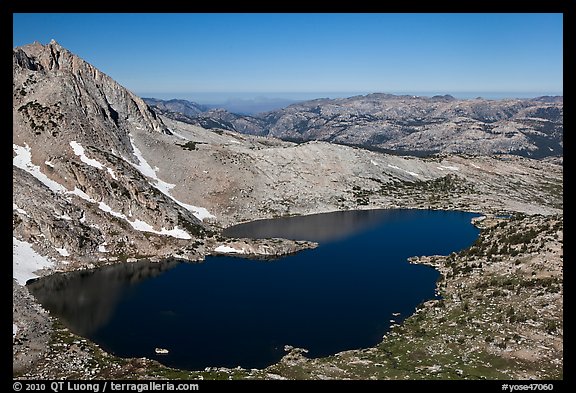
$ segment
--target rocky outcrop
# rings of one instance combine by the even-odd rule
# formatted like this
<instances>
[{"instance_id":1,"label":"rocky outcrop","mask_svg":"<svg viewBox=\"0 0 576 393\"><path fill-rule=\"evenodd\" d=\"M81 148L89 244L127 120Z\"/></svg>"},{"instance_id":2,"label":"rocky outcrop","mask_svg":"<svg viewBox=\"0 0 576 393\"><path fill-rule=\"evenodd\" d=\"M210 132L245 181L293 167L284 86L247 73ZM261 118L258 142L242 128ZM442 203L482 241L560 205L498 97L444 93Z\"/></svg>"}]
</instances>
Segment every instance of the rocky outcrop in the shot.
<instances>
[{"instance_id":1,"label":"rocky outcrop","mask_svg":"<svg viewBox=\"0 0 576 393\"><path fill-rule=\"evenodd\" d=\"M31 366L40 357L46 352L51 337L52 321L49 314L35 300L26 288L14 282L13 285L13 295L12 299L13 305L13 374L17 375L23 372Z\"/></svg>"},{"instance_id":2,"label":"rocky outcrop","mask_svg":"<svg viewBox=\"0 0 576 393\"><path fill-rule=\"evenodd\" d=\"M238 257L261 259L274 259L301 251L307 249L312 249L317 247L319 243L307 241L300 241L276 238L270 239L229 239L215 247L213 251L216 255L232 255Z\"/></svg>"}]
</instances>

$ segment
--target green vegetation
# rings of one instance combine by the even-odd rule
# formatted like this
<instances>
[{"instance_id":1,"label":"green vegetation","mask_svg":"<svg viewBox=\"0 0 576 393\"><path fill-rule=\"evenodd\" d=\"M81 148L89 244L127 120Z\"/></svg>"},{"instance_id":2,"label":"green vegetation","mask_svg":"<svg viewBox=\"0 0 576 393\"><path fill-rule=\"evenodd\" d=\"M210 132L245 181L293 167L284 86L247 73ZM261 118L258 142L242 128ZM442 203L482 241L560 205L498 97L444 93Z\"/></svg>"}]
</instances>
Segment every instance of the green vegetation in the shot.
<instances>
[{"instance_id":1,"label":"green vegetation","mask_svg":"<svg viewBox=\"0 0 576 393\"><path fill-rule=\"evenodd\" d=\"M197 145L201 144L205 144L205 142L197 142L189 141L184 144L179 144L177 143L176 145L181 147L185 150L194 151L192 150L197 150Z\"/></svg>"},{"instance_id":2,"label":"green vegetation","mask_svg":"<svg viewBox=\"0 0 576 393\"><path fill-rule=\"evenodd\" d=\"M416 181L407 181L396 178L389 182L385 182L376 178L368 178L372 181L377 184L377 188L365 189L355 185L350 192L352 195L352 201L359 205L368 205L372 196L395 197L402 199L408 197L426 204L431 207L435 206L439 206L449 200L465 194L471 194L475 192L474 186L465 180L453 174L448 174L442 177L425 181L420 180Z\"/></svg>"},{"instance_id":3,"label":"green vegetation","mask_svg":"<svg viewBox=\"0 0 576 393\"><path fill-rule=\"evenodd\" d=\"M370 195L374 192L369 190L364 190L357 186L352 187L352 195L354 196L355 200L358 205L367 205L370 201Z\"/></svg>"},{"instance_id":4,"label":"green vegetation","mask_svg":"<svg viewBox=\"0 0 576 393\"><path fill-rule=\"evenodd\" d=\"M189 234L194 236L197 237L202 237L206 235L206 231L205 230L201 225L195 224L191 222L179 212L178 215L178 225L184 228Z\"/></svg>"},{"instance_id":5,"label":"green vegetation","mask_svg":"<svg viewBox=\"0 0 576 393\"><path fill-rule=\"evenodd\" d=\"M64 116L60 111L60 103L58 102L51 107L47 107L39 103L35 100L33 100L19 107L18 110L29 123L31 127L35 132L36 135L40 135L44 131L52 131L50 135L57 136L58 134L57 130L58 126L58 122L62 120Z\"/></svg>"}]
</instances>

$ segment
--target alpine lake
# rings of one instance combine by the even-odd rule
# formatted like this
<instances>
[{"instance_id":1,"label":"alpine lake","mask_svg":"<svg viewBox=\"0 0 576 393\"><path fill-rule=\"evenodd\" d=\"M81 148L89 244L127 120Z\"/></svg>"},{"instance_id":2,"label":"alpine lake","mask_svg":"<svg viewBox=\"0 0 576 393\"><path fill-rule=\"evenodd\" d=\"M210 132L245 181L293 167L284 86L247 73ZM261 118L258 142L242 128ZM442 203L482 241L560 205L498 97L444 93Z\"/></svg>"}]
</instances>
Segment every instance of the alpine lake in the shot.
<instances>
[{"instance_id":1,"label":"alpine lake","mask_svg":"<svg viewBox=\"0 0 576 393\"><path fill-rule=\"evenodd\" d=\"M393 324L401 324L421 302L436 298L435 288L439 274L433 267L408 263L407 257L424 255L447 255L470 246L478 238L479 230L470 223L478 214L465 212L399 209L347 211L255 221L224 229L223 236L257 238L282 238L317 241L318 247L274 260L251 259L228 256L208 256L203 263L188 263L175 259L158 262L143 261L117 264L97 269L55 274L30 282L28 288L44 307L57 317L72 331L93 341L112 354L123 357L148 357L171 367L190 370L202 370L208 367L264 368L280 360L289 347L306 349L308 357L321 357L347 350L370 347L380 342Z\"/></svg>"}]
</instances>

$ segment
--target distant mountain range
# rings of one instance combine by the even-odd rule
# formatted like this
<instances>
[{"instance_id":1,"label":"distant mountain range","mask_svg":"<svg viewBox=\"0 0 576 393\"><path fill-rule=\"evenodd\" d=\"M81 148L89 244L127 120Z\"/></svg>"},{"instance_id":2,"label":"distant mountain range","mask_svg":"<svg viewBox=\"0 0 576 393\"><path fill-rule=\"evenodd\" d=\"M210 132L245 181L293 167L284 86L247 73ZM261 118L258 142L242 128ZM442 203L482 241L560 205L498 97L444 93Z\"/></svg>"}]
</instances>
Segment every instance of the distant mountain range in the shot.
<instances>
[{"instance_id":1,"label":"distant mountain range","mask_svg":"<svg viewBox=\"0 0 576 393\"><path fill-rule=\"evenodd\" d=\"M232 113L249 116L260 113L281 109L290 105L305 100L299 100L280 98L257 97L252 99L232 98L222 103L216 104L207 103L201 104L191 101L180 99L163 100L154 98L142 98L146 103L162 113L167 112L181 113L187 116L194 116L200 113L215 109L222 109Z\"/></svg>"},{"instance_id":2,"label":"distant mountain range","mask_svg":"<svg viewBox=\"0 0 576 393\"><path fill-rule=\"evenodd\" d=\"M210 110L208 106L185 100L179 99L164 100L152 98L142 98L147 105L154 107L157 112L161 114L166 113L182 114L187 117L192 117L208 110Z\"/></svg>"},{"instance_id":3,"label":"distant mountain range","mask_svg":"<svg viewBox=\"0 0 576 393\"><path fill-rule=\"evenodd\" d=\"M404 154L425 155L433 153L512 154L535 158L563 155L563 96L544 96L531 99L514 99L492 100L479 98L467 100L457 99L449 95L426 97L375 93L370 95L333 99L319 99L292 104L284 108L255 115L241 115L222 109L209 109L198 104L180 100L168 101L145 99L147 103L167 117L210 129L221 129L240 132L246 134L277 137L286 140L300 142L315 140L362 147L374 150ZM194 112L182 110L183 106L195 108Z\"/></svg>"}]
</instances>

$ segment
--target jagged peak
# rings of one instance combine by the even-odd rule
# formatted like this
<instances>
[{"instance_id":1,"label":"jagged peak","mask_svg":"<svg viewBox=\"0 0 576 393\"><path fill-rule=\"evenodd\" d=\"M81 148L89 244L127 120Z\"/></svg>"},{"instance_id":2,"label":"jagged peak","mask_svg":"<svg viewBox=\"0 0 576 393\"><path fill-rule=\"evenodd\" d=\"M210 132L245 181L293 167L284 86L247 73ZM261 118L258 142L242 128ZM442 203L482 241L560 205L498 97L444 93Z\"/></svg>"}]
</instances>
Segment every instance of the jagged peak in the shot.
<instances>
[{"instance_id":1,"label":"jagged peak","mask_svg":"<svg viewBox=\"0 0 576 393\"><path fill-rule=\"evenodd\" d=\"M52 75L64 78L72 77L71 82L79 88L87 90L85 94L93 97L105 111L110 111L109 107L121 111L129 112L141 121L142 127L159 132L169 134L169 130L150 108L137 96L119 84L112 78L101 71L85 60L60 45L55 39L51 39L49 43L45 45L36 42L27 45L14 48L13 59L15 67L13 72L18 73L19 67L44 73L53 73Z\"/></svg>"},{"instance_id":2,"label":"jagged peak","mask_svg":"<svg viewBox=\"0 0 576 393\"><path fill-rule=\"evenodd\" d=\"M41 69L45 71L59 71L70 72L74 75L78 76L83 73L89 73L93 78L99 79L104 76L110 79L110 83L116 83L113 79L107 76L81 57L62 46L54 39L51 39L50 42L44 45L36 41L34 43L14 48L14 54L15 60L17 56L16 52L19 50L23 51L26 56Z\"/></svg>"},{"instance_id":3,"label":"jagged peak","mask_svg":"<svg viewBox=\"0 0 576 393\"><path fill-rule=\"evenodd\" d=\"M56 41L53 38L48 44L44 45L37 41L35 41L31 44L21 46L14 48L14 56L19 51L25 52L26 56L35 62L42 65L44 69L58 69L62 66L66 59L75 58L80 58L63 47Z\"/></svg>"},{"instance_id":4,"label":"jagged peak","mask_svg":"<svg viewBox=\"0 0 576 393\"><path fill-rule=\"evenodd\" d=\"M55 39L51 39L49 43L45 46L59 51L66 52L72 54L71 52L61 45Z\"/></svg>"},{"instance_id":5,"label":"jagged peak","mask_svg":"<svg viewBox=\"0 0 576 393\"><path fill-rule=\"evenodd\" d=\"M42 51L46 49L53 48L60 50L58 51L63 51L70 52L58 42L54 39L51 39L47 44L43 44L37 40L33 41L31 44L27 44L20 46L14 48L14 51L20 49L25 51Z\"/></svg>"}]
</instances>

